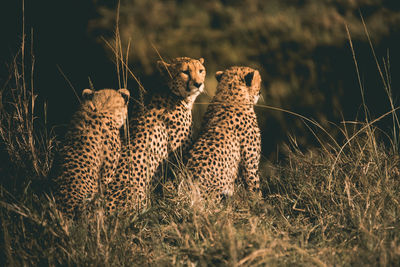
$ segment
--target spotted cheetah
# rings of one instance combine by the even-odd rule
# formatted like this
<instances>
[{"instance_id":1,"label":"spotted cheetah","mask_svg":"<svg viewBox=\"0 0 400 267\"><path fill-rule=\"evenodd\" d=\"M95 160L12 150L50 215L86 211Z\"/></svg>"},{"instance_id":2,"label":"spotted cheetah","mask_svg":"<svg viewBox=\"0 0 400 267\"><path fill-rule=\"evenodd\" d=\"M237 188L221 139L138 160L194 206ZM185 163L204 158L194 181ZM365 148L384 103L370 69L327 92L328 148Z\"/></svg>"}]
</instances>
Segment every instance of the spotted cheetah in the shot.
<instances>
[{"instance_id":1,"label":"spotted cheetah","mask_svg":"<svg viewBox=\"0 0 400 267\"><path fill-rule=\"evenodd\" d=\"M121 157L119 161L114 181L108 185L106 197L106 208L108 213L115 211L126 211L130 209L138 209L147 205L147 196L149 192L151 180L159 166L172 153L187 146L190 141L192 129L192 108L197 96L203 91L206 72L203 57L197 60L186 57L180 57L175 59L169 64L159 61L158 68L166 79L167 87L164 95L155 95L142 115L130 120L130 143L123 147Z\"/></svg>"},{"instance_id":2,"label":"spotted cheetah","mask_svg":"<svg viewBox=\"0 0 400 267\"><path fill-rule=\"evenodd\" d=\"M259 191L259 181L258 168L261 151L261 136L253 106L258 100L260 92L261 77L258 71L248 67L238 67L234 66L224 71L220 71L216 73L218 84L215 95L208 107L203 120L202 130L198 139L188 153L188 159L186 165L188 170L193 176L194 184L198 186L201 199L212 199L221 200L224 196L233 194L235 181L240 171L249 191Z\"/></svg>"},{"instance_id":3,"label":"spotted cheetah","mask_svg":"<svg viewBox=\"0 0 400 267\"><path fill-rule=\"evenodd\" d=\"M78 111L74 114L65 138L65 142L56 160L55 165L57 175L54 177L54 193L57 204L61 211L69 217L76 217L84 208L85 202L90 201L99 190L99 185L106 185L113 179L120 152L120 128L124 125L127 115L127 105L130 94L128 90L124 89L117 90L107 89L96 91L85 89L82 93L82 102Z\"/></svg>"}]
</instances>

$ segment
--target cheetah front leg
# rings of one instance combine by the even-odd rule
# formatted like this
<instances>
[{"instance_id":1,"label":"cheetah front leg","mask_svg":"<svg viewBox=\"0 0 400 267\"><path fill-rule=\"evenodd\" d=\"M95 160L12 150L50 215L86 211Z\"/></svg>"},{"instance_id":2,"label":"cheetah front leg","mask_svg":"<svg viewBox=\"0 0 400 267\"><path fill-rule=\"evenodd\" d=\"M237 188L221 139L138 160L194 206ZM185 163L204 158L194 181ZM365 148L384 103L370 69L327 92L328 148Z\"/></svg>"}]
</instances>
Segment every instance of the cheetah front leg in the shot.
<instances>
[{"instance_id":1,"label":"cheetah front leg","mask_svg":"<svg viewBox=\"0 0 400 267\"><path fill-rule=\"evenodd\" d=\"M261 142L259 136L254 136L246 139L249 139L242 145L241 166L241 173L249 191L255 192L261 196L260 187L260 180L258 170L260 160L261 150Z\"/></svg>"},{"instance_id":2,"label":"cheetah front leg","mask_svg":"<svg viewBox=\"0 0 400 267\"><path fill-rule=\"evenodd\" d=\"M121 150L121 142L114 137L112 138L108 138L110 139L104 141L104 147L103 154L104 152L103 163L100 172L100 190L104 190L104 189L108 184L114 180L115 174L116 169L119 161Z\"/></svg>"}]
</instances>

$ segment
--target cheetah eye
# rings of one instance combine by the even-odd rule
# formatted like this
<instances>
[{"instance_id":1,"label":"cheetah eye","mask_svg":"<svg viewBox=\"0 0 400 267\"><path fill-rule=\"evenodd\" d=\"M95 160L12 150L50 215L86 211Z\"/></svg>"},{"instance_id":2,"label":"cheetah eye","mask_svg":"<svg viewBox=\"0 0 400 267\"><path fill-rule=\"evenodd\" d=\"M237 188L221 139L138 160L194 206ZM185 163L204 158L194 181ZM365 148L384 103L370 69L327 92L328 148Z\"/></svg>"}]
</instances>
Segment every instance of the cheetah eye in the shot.
<instances>
[{"instance_id":1,"label":"cheetah eye","mask_svg":"<svg viewBox=\"0 0 400 267\"><path fill-rule=\"evenodd\" d=\"M203 73L203 71L205 70L201 69L200 68L199 73Z\"/></svg>"},{"instance_id":2,"label":"cheetah eye","mask_svg":"<svg viewBox=\"0 0 400 267\"><path fill-rule=\"evenodd\" d=\"M189 70L186 70L181 72L184 74L187 75L191 74L189 72Z\"/></svg>"}]
</instances>

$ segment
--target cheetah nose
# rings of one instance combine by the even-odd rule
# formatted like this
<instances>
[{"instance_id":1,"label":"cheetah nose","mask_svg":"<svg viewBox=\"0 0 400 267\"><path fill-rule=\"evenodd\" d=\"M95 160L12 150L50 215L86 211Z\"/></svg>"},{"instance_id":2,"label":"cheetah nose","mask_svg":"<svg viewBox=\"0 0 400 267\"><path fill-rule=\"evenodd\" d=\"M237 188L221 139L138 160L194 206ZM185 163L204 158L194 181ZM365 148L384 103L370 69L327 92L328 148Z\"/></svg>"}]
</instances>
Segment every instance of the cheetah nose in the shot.
<instances>
[{"instance_id":1,"label":"cheetah nose","mask_svg":"<svg viewBox=\"0 0 400 267\"><path fill-rule=\"evenodd\" d=\"M197 89L198 88L201 86L201 83L199 83L195 82L194 85Z\"/></svg>"}]
</instances>

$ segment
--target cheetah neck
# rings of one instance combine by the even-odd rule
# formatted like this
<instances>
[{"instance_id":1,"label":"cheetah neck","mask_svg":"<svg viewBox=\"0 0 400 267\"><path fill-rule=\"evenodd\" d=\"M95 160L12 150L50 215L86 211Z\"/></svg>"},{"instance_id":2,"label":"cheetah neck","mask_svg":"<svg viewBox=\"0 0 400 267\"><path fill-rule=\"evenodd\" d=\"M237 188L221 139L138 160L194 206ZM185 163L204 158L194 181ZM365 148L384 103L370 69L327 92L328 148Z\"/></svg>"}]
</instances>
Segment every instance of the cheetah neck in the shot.
<instances>
[{"instance_id":1,"label":"cheetah neck","mask_svg":"<svg viewBox=\"0 0 400 267\"><path fill-rule=\"evenodd\" d=\"M211 105L215 107L215 108L222 107L225 109L229 109L234 108L232 109L249 110L254 111L254 104L250 102L247 103L239 100L234 101L234 100L218 99L213 99L210 104Z\"/></svg>"},{"instance_id":2,"label":"cheetah neck","mask_svg":"<svg viewBox=\"0 0 400 267\"><path fill-rule=\"evenodd\" d=\"M190 95L184 99L183 100L182 102L185 107L190 110L193 108L193 105L198 96L202 93L201 92L200 90Z\"/></svg>"},{"instance_id":3,"label":"cheetah neck","mask_svg":"<svg viewBox=\"0 0 400 267\"><path fill-rule=\"evenodd\" d=\"M85 126L88 127L89 125L89 128L93 126L93 122L100 120L103 124L107 125L108 128L117 129L119 128L118 125L119 124L116 117L112 113L108 112L94 112L86 110L82 110L82 112L77 113L75 117L76 122L77 121L85 121L87 125Z\"/></svg>"}]
</instances>

